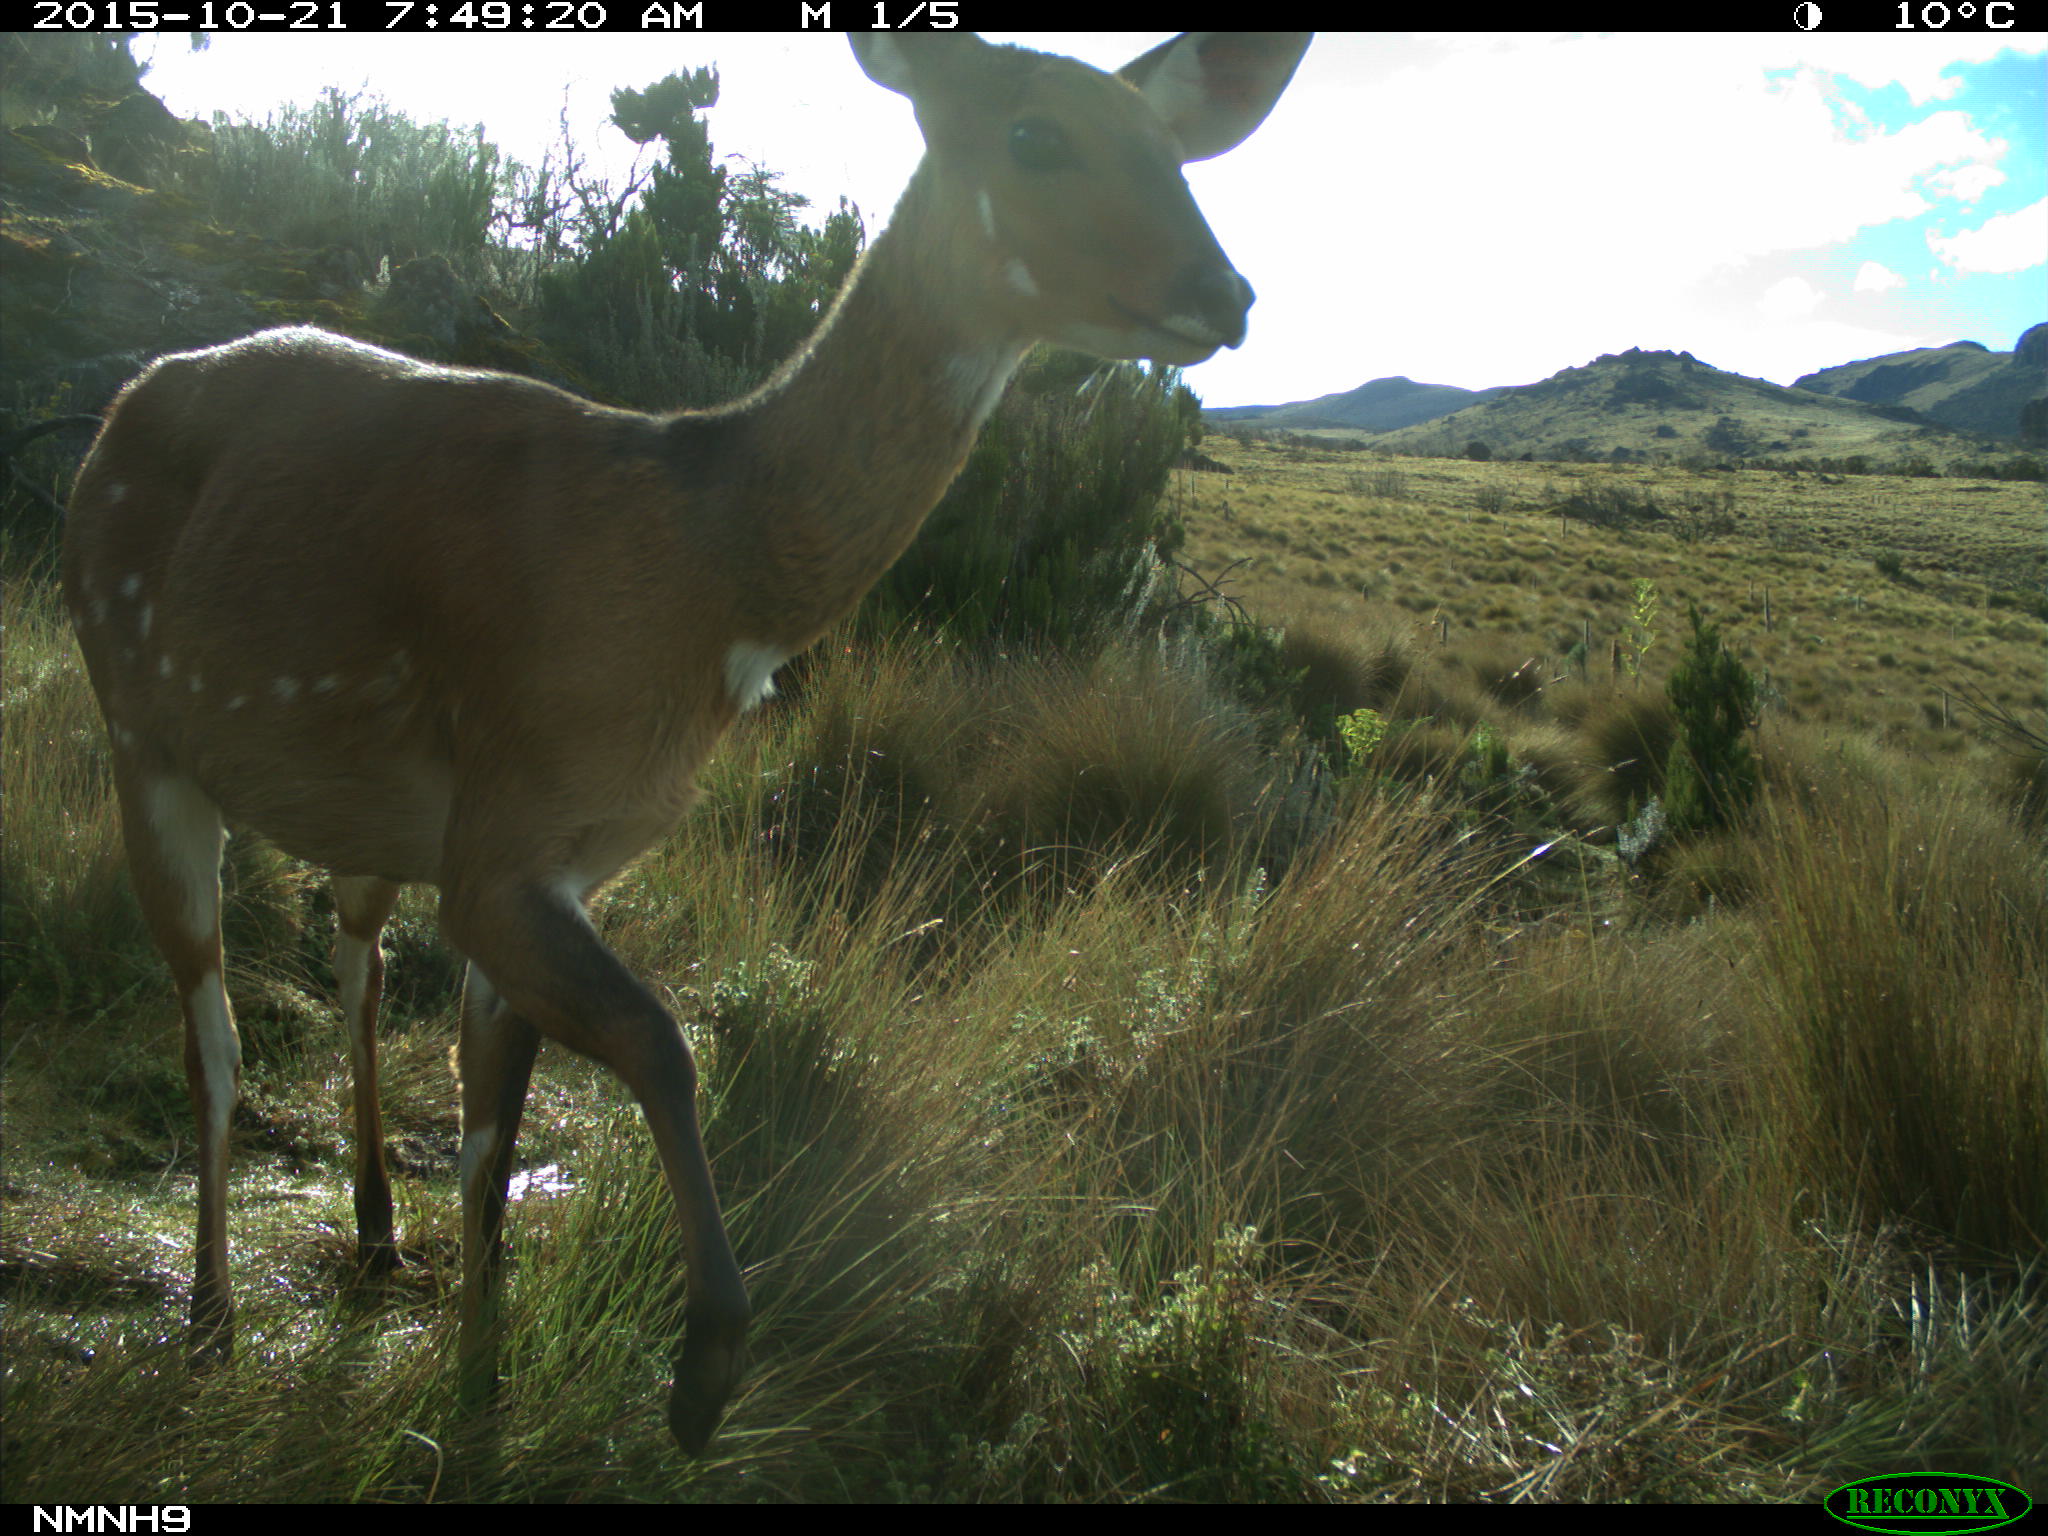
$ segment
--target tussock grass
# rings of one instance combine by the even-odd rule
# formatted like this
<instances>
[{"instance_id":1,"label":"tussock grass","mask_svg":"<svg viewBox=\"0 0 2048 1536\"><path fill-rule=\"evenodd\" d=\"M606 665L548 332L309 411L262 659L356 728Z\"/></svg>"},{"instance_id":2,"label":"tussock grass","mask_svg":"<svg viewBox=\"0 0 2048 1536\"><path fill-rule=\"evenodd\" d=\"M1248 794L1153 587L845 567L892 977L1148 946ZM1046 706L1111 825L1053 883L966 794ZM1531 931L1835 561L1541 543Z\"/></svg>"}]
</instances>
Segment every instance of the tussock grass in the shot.
<instances>
[{"instance_id":1,"label":"tussock grass","mask_svg":"<svg viewBox=\"0 0 2048 1536\"><path fill-rule=\"evenodd\" d=\"M2048 1037L2043 1030L2043 999L2048 996L2048 900L2039 848L1979 797L1957 794L1924 798L1879 794L1778 811L1751 856L1766 908L1759 916L1761 1016L1771 1025L1756 1037L1780 1103L1794 1109L1798 1158L1841 1183L1866 1211L1888 1221L1907 1221L1972 1254L2011 1255L2039 1249L2048 1230Z\"/></svg>"},{"instance_id":2,"label":"tussock grass","mask_svg":"<svg viewBox=\"0 0 2048 1536\"><path fill-rule=\"evenodd\" d=\"M51 574L9 570L4 581L4 621L7 644L4 695L0 695L0 772L8 791L0 800L0 900L5 912L5 965L0 971L0 997L21 992L66 1012L115 996L148 973L149 942L123 873L118 815L106 763L104 732ZM70 962L84 952L96 953L101 964L90 968Z\"/></svg>"},{"instance_id":3,"label":"tussock grass","mask_svg":"<svg viewBox=\"0 0 2048 1536\"><path fill-rule=\"evenodd\" d=\"M193 1174L173 1000L132 919L88 701L44 584L8 583L8 952L3 1098L10 1136L0 1227L7 1495L70 1502L524 1499L1302 1500L1794 1499L1869 1472L1930 1464L2042 1484L2048 1328L2038 1269L2048 1195L2048 932L2039 844L1992 787L1840 729L1774 720L1761 742L1765 798L1743 825L1623 862L1601 840L1650 793L1671 725L1660 688L1590 675L1520 695L1507 644L1433 644L1308 603L1284 654L1322 705L1383 708L1395 727L1350 778L1303 778L1300 744L1168 645L1135 635L1095 660L977 659L917 638L822 652L782 700L748 719L707 774L698 813L606 893L595 921L689 1031L702 1063L706 1134L756 1302L755 1363L706 1462L679 1461L659 1417L681 1303L673 1219L636 1111L590 1063L542 1052L513 1199L504 1397L491 1416L465 1419L451 1389L459 1257L451 968L433 957L431 905L411 897L395 927L385 1062L404 1268L380 1285L353 1276L342 1038L323 957L331 916L307 875L251 839L235 839L232 988L248 1042L231 1233L245 1333L233 1365L195 1377L181 1359Z\"/></svg>"}]
</instances>

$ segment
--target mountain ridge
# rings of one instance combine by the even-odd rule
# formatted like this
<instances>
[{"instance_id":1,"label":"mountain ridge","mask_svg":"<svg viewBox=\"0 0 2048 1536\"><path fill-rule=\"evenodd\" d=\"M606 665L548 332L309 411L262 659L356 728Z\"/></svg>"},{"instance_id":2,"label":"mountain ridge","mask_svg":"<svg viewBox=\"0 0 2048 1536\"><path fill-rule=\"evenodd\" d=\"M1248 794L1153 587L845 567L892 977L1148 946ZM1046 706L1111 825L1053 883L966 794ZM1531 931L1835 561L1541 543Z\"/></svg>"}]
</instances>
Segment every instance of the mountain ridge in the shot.
<instances>
[{"instance_id":1,"label":"mountain ridge","mask_svg":"<svg viewBox=\"0 0 2048 1536\"><path fill-rule=\"evenodd\" d=\"M1882 356L1815 372L1788 387L1715 368L1689 353L1631 348L1528 384L1474 391L1390 377L1308 401L1204 411L1211 424L1300 431L1346 430L1369 433L1372 446L1418 453L1463 452L1483 443L1486 453L1505 456L1630 458L1699 453L1724 459L1880 453L1893 456L1986 454L2039 442L2048 381L2048 323L2025 331L2012 352L1995 352L1972 340Z\"/></svg>"}]
</instances>

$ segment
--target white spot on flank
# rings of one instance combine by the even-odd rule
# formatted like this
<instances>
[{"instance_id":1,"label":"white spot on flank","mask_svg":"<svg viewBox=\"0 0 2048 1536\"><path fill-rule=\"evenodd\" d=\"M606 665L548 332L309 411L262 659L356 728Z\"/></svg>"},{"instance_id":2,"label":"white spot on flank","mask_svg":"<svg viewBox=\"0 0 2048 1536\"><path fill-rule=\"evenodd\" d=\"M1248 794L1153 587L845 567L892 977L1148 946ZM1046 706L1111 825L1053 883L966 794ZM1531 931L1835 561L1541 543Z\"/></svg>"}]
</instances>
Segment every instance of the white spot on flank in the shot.
<instances>
[{"instance_id":1,"label":"white spot on flank","mask_svg":"<svg viewBox=\"0 0 2048 1536\"><path fill-rule=\"evenodd\" d=\"M1030 299L1038 297L1039 288L1021 259L1013 258L1004 266L1004 276L1014 290L1023 298Z\"/></svg>"},{"instance_id":2,"label":"white spot on flank","mask_svg":"<svg viewBox=\"0 0 2048 1536\"><path fill-rule=\"evenodd\" d=\"M774 694L773 672L787 659L787 653L775 648L748 641L738 641L731 646L726 657L724 671L727 688L742 712L752 709Z\"/></svg>"},{"instance_id":3,"label":"white spot on flank","mask_svg":"<svg viewBox=\"0 0 2048 1536\"><path fill-rule=\"evenodd\" d=\"M106 599L102 597L94 597L89 600L93 622L100 624L106 623L108 616L108 605Z\"/></svg>"},{"instance_id":4,"label":"white spot on flank","mask_svg":"<svg viewBox=\"0 0 2048 1536\"><path fill-rule=\"evenodd\" d=\"M279 677L272 684L271 691L280 702L288 704L295 701L300 691L300 686L297 680L291 677Z\"/></svg>"},{"instance_id":5,"label":"white spot on flank","mask_svg":"<svg viewBox=\"0 0 2048 1536\"><path fill-rule=\"evenodd\" d=\"M246 704L246 695L235 695L225 703L225 710L234 711L241 709Z\"/></svg>"},{"instance_id":6,"label":"white spot on flank","mask_svg":"<svg viewBox=\"0 0 2048 1536\"><path fill-rule=\"evenodd\" d=\"M174 670L174 661L167 653L159 659L159 675L164 678L169 678Z\"/></svg>"},{"instance_id":7,"label":"white spot on flank","mask_svg":"<svg viewBox=\"0 0 2048 1536\"><path fill-rule=\"evenodd\" d=\"M188 676L189 689L192 693L196 694L202 691L203 684L201 674L193 673Z\"/></svg>"},{"instance_id":8,"label":"white spot on flank","mask_svg":"<svg viewBox=\"0 0 2048 1536\"><path fill-rule=\"evenodd\" d=\"M120 591L122 596L131 600L137 596L140 590L141 579L139 574L130 574L121 583Z\"/></svg>"},{"instance_id":9,"label":"white spot on flank","mask_svg":"<svg viewBox=\"0 0 2048 1536\"><path fill-rule=\"evenodd\" d=\"M977 193L976 204L980 220L985 233L990 240L995 240L997 232L990 198L986 190L982 190Z\"/></svg>"},{"instance_id":10,"label":"white spot on flank","mask_svg":"<svg viewBox=\"0 0 2048 1536\"><path fill-rule=\"evenodd\" d=\"M379 672L369 678L361 687L361 696L380 703L396 698L407 682L411 670L409 653L400 649Z\"/></svg>"},{"instance_id":11,"label":"white spot on flank","mask_svg":"<svg viewBox=\"0 0 2048 1536\"><path fill-rule=\"evenodd\" d=\"M109 504L117 504L125 498L129 490L125 483L113 482L108 485L106 492L106 498Z\"/></svg>"},{"instance_id":12,"label":"white spot on flank","mask_svg":"<svg viewBox=\"0 0 2048 1536\"><path fill-rule=\"evenodd\" d=\"M139 623L140 638L147 639L151 630L153 618L153 605L146 603L142 606Z\"/></svg>"},{"instance_id":13,"label":"white spot on flank","mask_svg":"<svg viewBox=\"0 0 2048 1536\"><path fill-rule=\"evenodd\" d=\"M313 692L322 695L332 694L339 688L339 678L335 675L327 675L318 680L314 685Z\"/></svg>"}]
</instances>

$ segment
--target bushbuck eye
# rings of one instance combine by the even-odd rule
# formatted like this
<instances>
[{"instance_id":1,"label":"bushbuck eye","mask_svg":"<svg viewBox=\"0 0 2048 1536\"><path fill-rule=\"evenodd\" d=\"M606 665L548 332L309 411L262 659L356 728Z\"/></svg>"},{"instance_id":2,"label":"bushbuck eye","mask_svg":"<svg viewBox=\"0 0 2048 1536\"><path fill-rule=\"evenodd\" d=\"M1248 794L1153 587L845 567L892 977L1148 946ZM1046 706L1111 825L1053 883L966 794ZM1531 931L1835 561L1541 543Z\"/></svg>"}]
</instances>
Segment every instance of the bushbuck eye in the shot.
<instances>
[{"instance_id":1,"label":"bushbuck eye","mask_svg":"<svg viewBox=\"0 0 2048 1536\"><path fill-rule=\"evenodd\" d=\"M1074 156L1063 130L1055 123L1047 119L1034 117L1021 120L1010 129L1009 146L1013 159L1027 170L1043 172L1061 169L1074 163Z\"/></svg>"}]
</instances>

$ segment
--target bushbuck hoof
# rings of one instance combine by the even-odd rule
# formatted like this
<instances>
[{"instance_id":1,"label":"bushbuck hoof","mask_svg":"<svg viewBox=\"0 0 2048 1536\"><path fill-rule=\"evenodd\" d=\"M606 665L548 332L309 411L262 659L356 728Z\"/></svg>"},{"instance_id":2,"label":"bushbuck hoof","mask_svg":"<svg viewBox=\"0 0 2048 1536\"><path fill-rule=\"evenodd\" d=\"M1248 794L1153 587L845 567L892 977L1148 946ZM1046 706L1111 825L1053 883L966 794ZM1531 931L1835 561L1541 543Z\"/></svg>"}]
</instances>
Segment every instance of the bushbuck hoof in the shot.
<instances>
[{"instance_id":1,"label":"bushbuck hoof","mask_svg":"<svg viewBox=\"0 0 2048 1536\"><path fill-rule=\"evenodd\" d=\"M725 1406L746 1368L745 1321L720 1325L689 1323L670 1396L668 1418L671 1433L682 1452L694 1458L703 1454L715 1434Z\"/></svg>"}]
</instances>

